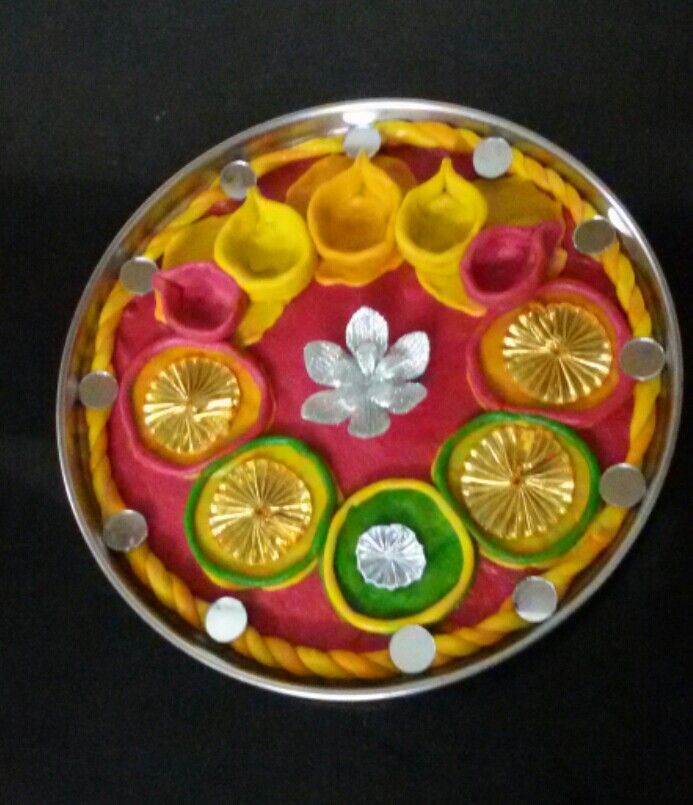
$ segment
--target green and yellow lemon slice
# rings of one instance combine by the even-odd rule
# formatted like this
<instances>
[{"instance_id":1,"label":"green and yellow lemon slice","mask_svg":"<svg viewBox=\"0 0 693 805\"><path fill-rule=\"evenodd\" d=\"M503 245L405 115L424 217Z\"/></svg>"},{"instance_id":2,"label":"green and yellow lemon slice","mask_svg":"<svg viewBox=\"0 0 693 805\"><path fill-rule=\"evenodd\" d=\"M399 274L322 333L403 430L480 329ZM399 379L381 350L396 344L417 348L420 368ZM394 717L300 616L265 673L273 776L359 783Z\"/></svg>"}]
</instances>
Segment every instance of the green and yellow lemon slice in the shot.
<instances>
[{"instance_id":1,"label":"green and yellow lemon slice","mask_svg":"<svg viewBox=\"0 0 693 805\"><path fill-rule=\"evenodd\" d=\"M336 503L336 490L330 473L320 457L299 440L281 436L270 436L253 440L207 467L193 486L185 512L185 531L190 548L205 573L217 584L231 588L287 586L301 579L314 567L326 536L330 517Z\"/></svg>"},{"instance_id":2,"label":"green and yellow lemon slice","mask_svg":"<svg viewBox=\"0 0 693 805\"><path fill-rule=\"evenodd\" d=\"M448 501L456 507L483 554L500 563L513 566L547 566L575 544L595 514L598 504L599 467L594 455L580 437L570 428L543 417L498 412L482 415L467 424L445 442L434 462L432 472L434 482Z\"/></svg>"},{"instance_id":3,"label":"green and yellow lemon slice","mask_svg":"<svg viewBox=\"0 0 693 805\"><path fill-rule=\"evenodd\" d=\"M470 585L474 568L473 544L461 519L452 507L434 487L420 481L407 479L388 479L370 485L351 496L336 513L329 528L321 566L324 585L329 599L337 613L351 624L365 631L390 634L406 624L428 624L441 620L456 606ZM359 568L357 554L358 541L372 526L398 524L411 530L422 547L425 558L425 568L417 580L395 589L385 589L368 582Z\"/></svg>"}]
</instances>

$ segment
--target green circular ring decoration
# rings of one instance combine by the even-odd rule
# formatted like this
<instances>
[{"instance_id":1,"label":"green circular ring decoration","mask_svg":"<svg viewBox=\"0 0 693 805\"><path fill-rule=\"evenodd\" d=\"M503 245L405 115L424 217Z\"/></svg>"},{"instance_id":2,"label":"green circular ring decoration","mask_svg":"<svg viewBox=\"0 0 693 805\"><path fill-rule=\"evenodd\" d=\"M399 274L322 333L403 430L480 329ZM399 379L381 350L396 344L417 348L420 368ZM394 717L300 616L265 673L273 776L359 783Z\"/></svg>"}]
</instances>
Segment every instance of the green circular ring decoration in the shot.
<instances>
[{"instance_id":1,"label":"green circular ring decoration","mask_svg":"<svg viewBox=\"0 0 693 805\"><path fill-rule=\"evenodd\" d=\"M482 553L490 559L506 565L518 567L537 566L549 563L569 550L580 538L593 518L599 506L599 486L600 470L596 457L587 445L571 428L543 416L504 412L489 412L478 416L463 426L445 441L433 462L431 474L434 483L449 504L458 511L470 533L478 543ZM473 518L465 506L449 487L447 476L449 462L455 448L464 439L478 430L494 423L500 424L515 423L526 423L545 428L555 434L559 440L573 448L585 462L589 477L589 487L586 504L578 521L545 550L526 554L515 553L499 545L496 539L488 535Z\"/></svg>"},{"instance_id":2,"label":"green circular ring decoration","mask_svg":"<svg viewBox=\"0 0 693 805\"><path fill-rule=\"evenodd\" d=\"M335 551L335 573L342 592L352 608L373 617L387 619L410 616L431 606L453 588L462 570L462 552L454 530L431 499L419 492L407 490L384 490L351 510L339 534ZM380 588L366 582L359 571L356 561L356 546L361 535L370 527L376 525L387 525L393 522L399 523L412 529L423 547L426 558L426 566L420 579L406 586L392 590Z\"/></svg>"},{"instance_id":3,"label":"green circular ring decoration","mask_svg":"<svg viewBox=\"0 0 693 805\"><path fill-rule=\"evenodd\" d=\"M471 585L475 568L475 555L473 543L460 516L434 486L415 479L386 479L362 488L345 501L332 519L321 563L323 583L328 597L337 613L354 626L365 631L388 634L410 623L427 624L442 620L460 601ZM426 565L420 578L407 585L390 590L367 583L358 567L356 549L359 538L373 526L400 524L412 529L424 551Z\"/></svg>"},{"instance_id":4,"label":"green circular ring decoration","mask_svg":"<svg viewBox=\"0 0 693 805\"><path fill-rule=\"evenodd\" d=\"M224 582L241 587L269 587L280 586L305 570L317 559L324 545L331 517L337 501L337 490L331 473L323 459L300 440L285 436L267 436L252 440L228 454L218 459L206 467L197 478L188 497L184 517L184 530L189 547L196 560L206 573ZM326 502L318 516L318 521L314 528L314 535L309 550L299 561L269 576L250 576L219 565L205 554L199 542L195 522L195 515L200 498L207 483L216 472L234 459L263 447L287 447L312 464L324 486Z\"/></svg>"}]
</instances>

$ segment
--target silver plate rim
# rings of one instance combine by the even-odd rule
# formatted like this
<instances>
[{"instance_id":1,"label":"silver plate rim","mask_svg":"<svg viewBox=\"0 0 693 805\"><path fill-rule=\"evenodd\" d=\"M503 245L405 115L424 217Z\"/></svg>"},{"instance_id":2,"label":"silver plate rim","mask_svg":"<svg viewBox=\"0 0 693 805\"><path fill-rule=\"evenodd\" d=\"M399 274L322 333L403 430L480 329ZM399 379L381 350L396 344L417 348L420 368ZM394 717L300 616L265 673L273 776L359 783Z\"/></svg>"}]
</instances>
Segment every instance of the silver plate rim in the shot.
<instances>
[{"instance_id":1,"label":"silver plate rim","mask_svg":"<svg viewBox=\"0 0 693 805\"><path fill-rule=\"evenodd\" d=\"M375 98L332 103L293 112L250 127L206 151L169 178L136 210L113 239L96 266L81 295L65 340L59 372L56 409L57 441L61 471L69 502L86 544L108 580L135 612L161 636L196 660L228 676L263 689L302 698L325 701L360 702L388 699L425 692L458 682L506 660L524 650L567 619L601 587L629 551L646 522L660 492L672 459L681 416L683 365L680 333L674 304L661 267L642 231L612 190L578 160L554 144L526 128L501 117L456 104L418 99ZM355 112L370 112L376 120L433 118L477 130L483 136L500 135L512 143L537 149L573 180L581 180L599 200L595 206L605 215L611 208L627 231L628 243L641 253L641 269L655 285L660 301L668 360L668 393L669 413L658 463L648 481L648 490L625 534L595 575L560 607L551 619L534 627L504 646L464 664L453 663L425 677L396 680L375 685L361 683L333 685L301 682L284 675L272 675L225 649L215 649L203 644L197 632L176 623L161 606L142 593L103 546L98 533L79 500L75 472L69 461L70 437L67 418L75 405L75 376L71 368L79 331L100 283L113 277L112 262L134 254L128 245L150 210L162 205L184 181L234 158L242 158L256 145L258 153L278 147L271 137L272 132L300 125L293 142L328 133L344 133L349 124L327 128L327 122Z\"/></svg>"}]
</instances>

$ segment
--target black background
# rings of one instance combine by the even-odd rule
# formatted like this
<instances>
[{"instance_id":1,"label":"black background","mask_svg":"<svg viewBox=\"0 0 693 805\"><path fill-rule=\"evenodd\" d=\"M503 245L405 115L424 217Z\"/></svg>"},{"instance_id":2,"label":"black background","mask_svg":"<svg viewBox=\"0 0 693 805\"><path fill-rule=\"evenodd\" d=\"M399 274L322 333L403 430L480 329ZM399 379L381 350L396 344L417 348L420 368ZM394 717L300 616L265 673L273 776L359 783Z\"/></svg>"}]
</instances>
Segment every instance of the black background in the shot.
<instances>
[{"instance_id":1,"label":"black background","mask_svg":"<svg viewBox=\"0 0 693 805\"><path fill-rule=\"evenodd\" d=\"M613 579L565 626L516 659L463 684L411 700L348 707L293 701L232 682L193 662L155 635L112 591L82 543L61 488L53 437L54 392L60 348L80 293L102 251L132 210L176 169L213 144L258 121L323 101L372 96L403 96L450 100L496 113L535 129L584 161L618 193L648 235L665 268L685 328L691 324L691 265L690 2L661 2L232 2L218 3L110 2L3 3L0 24L0 259L2 306L1 440L0 631L0 799L7 802L280 801L565 802L680 801L686 790L688 680L685 674L690 577L689 448L682 438L668 483L644 533Z\"/></svg>"}]
</instances>

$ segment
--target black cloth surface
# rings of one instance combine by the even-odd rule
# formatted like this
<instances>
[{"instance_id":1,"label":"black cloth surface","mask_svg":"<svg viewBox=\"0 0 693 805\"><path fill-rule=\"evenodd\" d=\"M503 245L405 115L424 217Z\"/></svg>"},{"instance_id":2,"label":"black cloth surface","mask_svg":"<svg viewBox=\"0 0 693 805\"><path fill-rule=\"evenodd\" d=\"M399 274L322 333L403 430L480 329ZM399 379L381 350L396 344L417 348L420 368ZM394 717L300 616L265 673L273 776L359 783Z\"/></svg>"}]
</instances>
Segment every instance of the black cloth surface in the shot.
<instances>
[{"instance_id":1,"label":"black cloth surface","mask_svg":"<svg viewBox=\"0 0 693 805\"><path fill-rule=\"evenodd\" d=\"M236 683L194 662L148 629L109 586L82 542L62 489L54 443L53 412L59 352L79 295L102 251L133 209L174 171L211 145L271 116L332 100L382 96L425 97L467 104L525 124L572 152L614 188L647 233L666 270L687 340L691 321L690 2L661 2L311 2L23 2L4 5L0 30L0 288L1 378L0 480L3 533L0 539L0 800L10 803L91 802L678 802L687 798L689 684L684 662L689 635L691 446L686 419L668 483L644 532L613 578L570 622L515 659L468 681L425 696L379 704L340 706L292 700Z\"/></svg>"}]
</instances>

